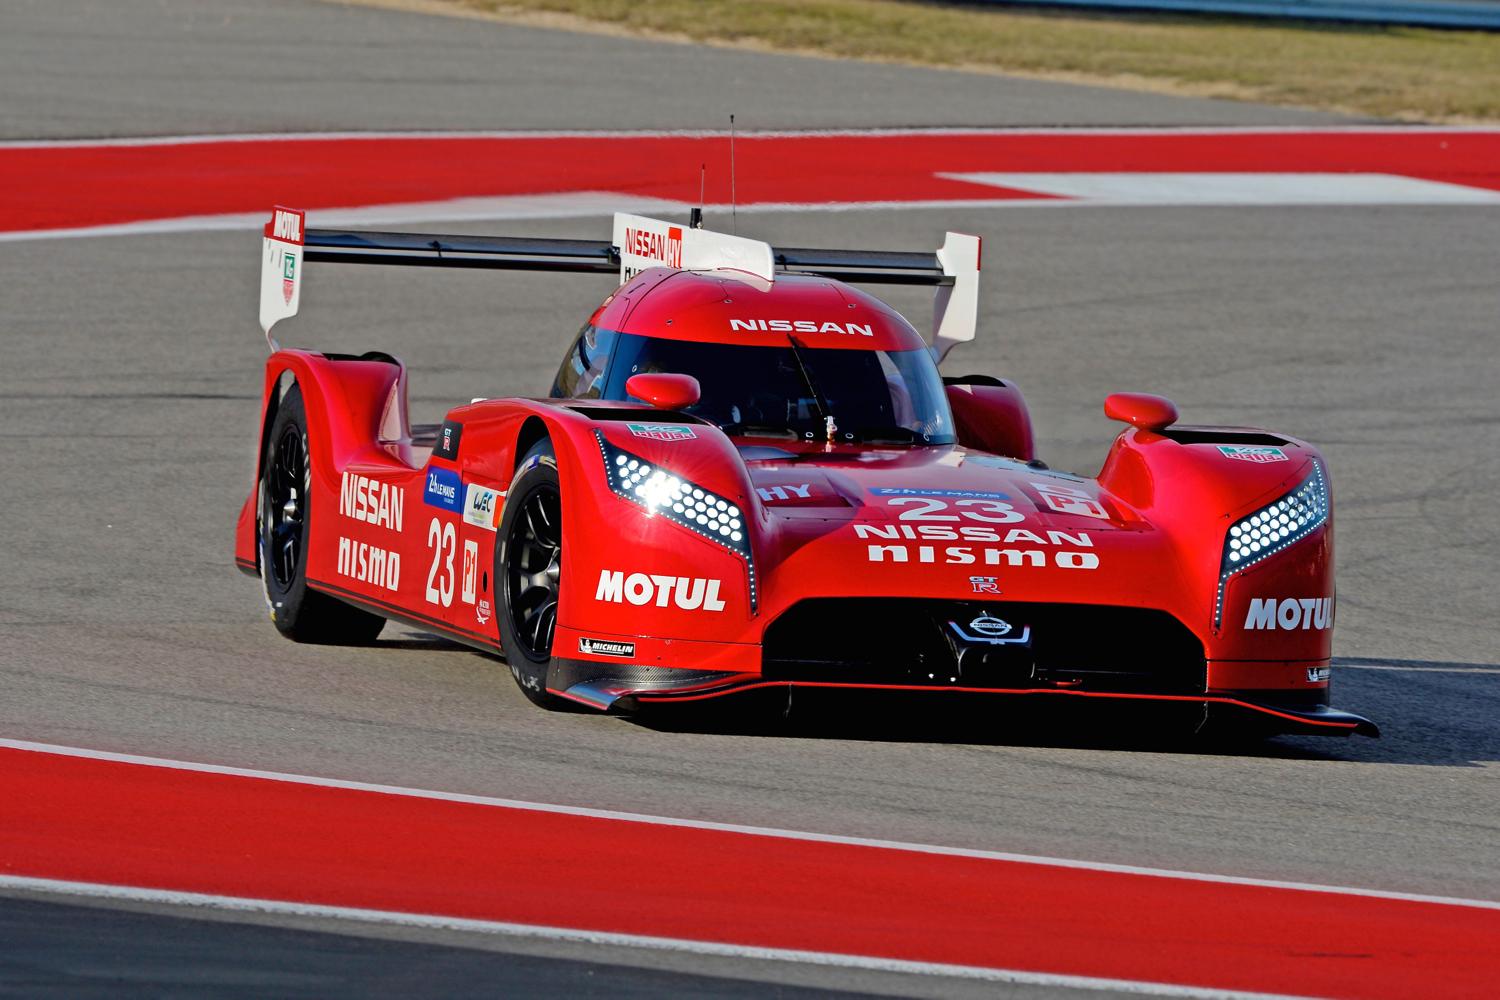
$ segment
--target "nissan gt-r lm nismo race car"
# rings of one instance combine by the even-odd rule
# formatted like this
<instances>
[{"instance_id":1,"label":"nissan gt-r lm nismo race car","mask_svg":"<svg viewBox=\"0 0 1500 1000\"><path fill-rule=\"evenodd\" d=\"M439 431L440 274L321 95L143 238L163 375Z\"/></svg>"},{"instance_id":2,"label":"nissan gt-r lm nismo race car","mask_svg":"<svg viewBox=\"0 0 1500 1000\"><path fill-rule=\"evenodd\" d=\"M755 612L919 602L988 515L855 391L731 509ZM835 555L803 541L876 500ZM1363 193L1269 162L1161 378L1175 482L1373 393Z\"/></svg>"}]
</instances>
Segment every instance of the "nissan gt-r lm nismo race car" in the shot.
<instances>
[{"instance_id":1,"label":"nissan gt-r lm nismo race car","mask_svg":"<svg viewBox=\"0 0 1500 1000\"><path fill-rule=\"evenodd\" d=\"M1016 385L988 376L941 377L943 355L975 334L980 240L951 232L937 253L777 248L746 238L620 214L610 242L307 230L301 212L276 209L263 240L261 321L274 350L266 364L256 485L237 523L237 565L262 579L275 627L297 641L368 643L391 618L503 656L533 702L623 710L773 687L957 691L997 695L1185 703L1302 733L1377 733L1372 722L1328 707L1334 592L1331 494L1325 461L1308 443L1256 429L1180 425L1168 399L1124 392L1106 399L1105 413L1125 424L1096 479L1053 471L1036 458L1028 412ZM409 423L405 366L379 350L355 356L278 348L271 327L298 310L304 261L616 273L621 281L567 346L551 392L540 398L479 399L451 408L437 427ZM931 340L855 282L934 285L936 306Z\"/></svg>"}]
</instances>

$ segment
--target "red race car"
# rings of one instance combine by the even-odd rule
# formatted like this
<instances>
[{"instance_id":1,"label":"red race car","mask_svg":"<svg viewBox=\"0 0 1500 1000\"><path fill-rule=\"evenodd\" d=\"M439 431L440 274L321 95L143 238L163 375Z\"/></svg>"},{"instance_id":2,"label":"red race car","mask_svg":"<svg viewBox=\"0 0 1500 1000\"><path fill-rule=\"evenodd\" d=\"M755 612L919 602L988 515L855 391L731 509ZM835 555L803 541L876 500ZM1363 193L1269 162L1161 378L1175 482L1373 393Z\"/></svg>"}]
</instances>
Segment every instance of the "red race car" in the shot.
<instances>
[{"instance_id":1,"label":"red race car","mask_svg":"<svg viewBox=\"0 0 1500 1000\"><path fill-rule=\"evenodd\" d=\"M567 348L551 391L543 398L480 399L451 408L441 426L410 425L404 364L382 351L353 356L274 348L266 365L258 469L237 527L237 565L262 579L274 626L295 641L366 643L392 618L504 656L523 692L542 706L573 702L604 710L707 699L763 687L962 691L997 695L1185 703L1301 733L1379 735L1372 722L1328 707L1334 592L1331 496L1325 461L1308 443L1258 429L1178 425L1171 401L1139 393L1109 396L1104 412L1125 424L1096 479L1054 471L1035 457L1028 411L1015 384L987 376L941 377L938 362L975 333L980 240L951 232L937 253L796 249L620 214L610 242L306 230L301 212L277 208L263 241L261 319L264 330L298 311L303 261L619 273L621 280ZM849 282L934 285L936 322L929 343L897 312Z\"/></svg>"}]
</instances>

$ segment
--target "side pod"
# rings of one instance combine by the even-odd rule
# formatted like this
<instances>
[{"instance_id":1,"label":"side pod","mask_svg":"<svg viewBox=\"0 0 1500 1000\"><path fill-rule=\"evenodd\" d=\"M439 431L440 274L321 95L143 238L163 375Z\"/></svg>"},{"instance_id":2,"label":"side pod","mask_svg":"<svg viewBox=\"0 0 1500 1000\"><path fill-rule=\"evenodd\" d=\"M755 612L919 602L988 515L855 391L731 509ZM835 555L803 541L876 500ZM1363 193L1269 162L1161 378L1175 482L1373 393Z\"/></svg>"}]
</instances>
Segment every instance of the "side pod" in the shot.
<instances>
[{"instance_id":1,"label":"side pod","mask_svg":"<svg viewBox=\"0 0 1500 1000\"><path fill-rule=\"evenodd\" d=\"M954 416L959 441L962 445L1028 462L1035 458L1033 431L1028 411L1020 390L1015 384L985 375L944 377L947 397Z\"/></svg>"}]
</instances>

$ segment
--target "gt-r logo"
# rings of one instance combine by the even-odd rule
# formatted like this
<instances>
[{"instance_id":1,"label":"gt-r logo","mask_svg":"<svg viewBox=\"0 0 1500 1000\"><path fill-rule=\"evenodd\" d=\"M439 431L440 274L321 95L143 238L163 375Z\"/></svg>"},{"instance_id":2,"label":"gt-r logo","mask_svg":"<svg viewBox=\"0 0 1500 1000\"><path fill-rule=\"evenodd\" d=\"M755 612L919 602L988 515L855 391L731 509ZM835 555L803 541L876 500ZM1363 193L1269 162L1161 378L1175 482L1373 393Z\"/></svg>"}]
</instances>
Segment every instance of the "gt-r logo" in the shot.
<instances>
[{"instance_id":1,"label":"gt-r logo","mask_svg":"<svg viewBox=\"0 0 1500 1000\"><path fill-rule=\"evenodd\" d=\"M835 333L873 337L873 327L867 324L826 321L772 319L730 319L730 331L753 331L813 333Z\"/></svg>"},{"instance_id":2,"label":"gt-r logo","mask_svg":"<svg viewBox=\"0 0 1500 1000\"><path fill-rule=\"evenodd\" d=\"M668 607L670 602L682 610L724 611L725 603L719 596L722 581L715 579L693 578L637 573L627 576L621 571L602 570L596 593L596 601L627 604L639 606L653 605L660 608Z\"/></svg>"},{"instance_id":3,"label":"gt-r logo","mask_svg":"<svg viewBox=\"0 0 1500 1000\"><path fill-rule=\"evenodd\" d=\"M1282 599L1251 599L1244 625L1245 630L1325 630L1333 626L1333 597L1324 598Z\"/></svg>"},{"instance_id":4,"label":"gt-r logo","mask_svg":"<svg viewBox=\"0 0 1500 1000\"><path fill-rule=\"evenodd\" d=\"M626 245L623 249L628 253L662 262L667 267L682 268L682 228L670 226L665 234L647 229L635 228L626 228L625 235Z\"/></svg>"}]
</instances>

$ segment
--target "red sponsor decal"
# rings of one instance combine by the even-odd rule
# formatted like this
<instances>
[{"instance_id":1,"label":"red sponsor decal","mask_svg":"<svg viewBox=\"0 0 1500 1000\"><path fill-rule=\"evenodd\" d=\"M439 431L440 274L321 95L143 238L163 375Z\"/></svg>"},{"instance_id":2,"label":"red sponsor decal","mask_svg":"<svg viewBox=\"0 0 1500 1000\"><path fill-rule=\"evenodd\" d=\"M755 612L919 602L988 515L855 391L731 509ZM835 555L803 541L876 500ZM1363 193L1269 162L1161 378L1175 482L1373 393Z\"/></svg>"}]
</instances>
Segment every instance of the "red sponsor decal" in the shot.
<instances>
[{"instance_id":1,"label":"red sponsor decal","mask_svg":"<svg viewBox=\"0 0 1500 1000\"><path fill-rule=\"evenodd\" d=\"M278 206L273 210L271 219L264 228L264 236L292 243L302 244L304 240L305 213L299 210L289 209Z\"/></svg>"},{"instance_id":2,"label":"red sponsor decal","mask_svg":"<svg viewBox=\"0 0 1500 1000\"><path fill-rule=\"evenodd\" d=\"M682 264L682 230L678 227L670 227L665 235L649 229L626 228L626 250L635 255L660 261L668 267L680 268Z\"/></svg>"}]
</instances>

